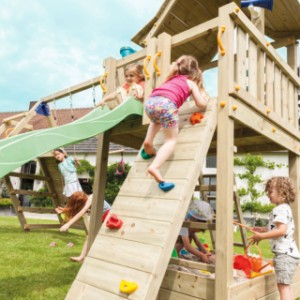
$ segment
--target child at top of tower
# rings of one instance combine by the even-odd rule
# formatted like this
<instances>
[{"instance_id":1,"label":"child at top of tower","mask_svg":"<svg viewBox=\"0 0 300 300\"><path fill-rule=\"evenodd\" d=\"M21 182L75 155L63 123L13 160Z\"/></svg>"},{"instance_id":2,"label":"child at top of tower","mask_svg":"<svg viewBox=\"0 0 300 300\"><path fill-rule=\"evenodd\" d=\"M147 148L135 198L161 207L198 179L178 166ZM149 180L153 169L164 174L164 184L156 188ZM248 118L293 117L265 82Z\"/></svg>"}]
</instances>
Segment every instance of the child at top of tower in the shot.
<instances>
[{"instance_id":1,"label":"child at top of tower","mask_svg":"<svg viewBox=\"0 0 300 300\"><path fill-rule=\"evenodd\" d=\"M131 64L126 67L124 72L125 74L125 78L126 82L122 86L118 87L115 91L103 97L103 99L98 102L96 106L103 106L107 101L112 100L117 98L119 103L119 104L124 101L130 96L134 97L138 100L143 100L144 90L144 84L145 78L143 72L143 67L138 64Z\"/></svg>"},{"instance_id":2,"label":"child at top of tower","mask_svg":"<svg viewBox=\"0 0 300 300\"><path fill-rule=\"evenodd\" d=\"M198 66L198 62L194 57L187 55L183 55L171 64L170 71L166 81L160 86L152 91L150 96L145 103L145 111L151 121L143 144L142 155L146 159L156 155L153 161L149 166L148 171L155 179L159 184L159 186L162 190L167 191L173 188L174 184L165 182L159 170L161 166L171 155L175 147L179 130L179 117L178 110L190 95L194 98L196 105L201 109L205 109L208 101L208 95L203 86L203 82L202 73ZM164 142L157 153L153 147L153 140L162 126L164 137Z\"/></svg>"}]
</instances>

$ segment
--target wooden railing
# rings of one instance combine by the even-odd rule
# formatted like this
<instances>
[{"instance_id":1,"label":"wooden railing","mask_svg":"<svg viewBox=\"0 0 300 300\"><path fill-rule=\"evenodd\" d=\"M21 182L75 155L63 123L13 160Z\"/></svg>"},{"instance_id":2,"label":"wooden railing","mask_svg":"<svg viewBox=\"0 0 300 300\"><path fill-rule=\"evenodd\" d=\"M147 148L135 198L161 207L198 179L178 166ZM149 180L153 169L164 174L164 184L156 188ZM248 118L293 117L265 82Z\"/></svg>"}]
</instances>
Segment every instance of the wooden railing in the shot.
<instances>
[{"instance_id":1,"label":"wooden railing","mask_svg":"<svg viewBox=\"0 0 300 300\"><path fill-rule=\"evenodd\" d=\"M296 136L299 136L298 123L298 89L300 85L300 79L294 71L280 56L266 39L242 12L234 10L231 14L232 19L235 24L234 32L227 32L226 34L234 35L234 81L231 87L231 94L243 99L248 104L282 126L286 130Z\"/></svg>"}]
</instances>

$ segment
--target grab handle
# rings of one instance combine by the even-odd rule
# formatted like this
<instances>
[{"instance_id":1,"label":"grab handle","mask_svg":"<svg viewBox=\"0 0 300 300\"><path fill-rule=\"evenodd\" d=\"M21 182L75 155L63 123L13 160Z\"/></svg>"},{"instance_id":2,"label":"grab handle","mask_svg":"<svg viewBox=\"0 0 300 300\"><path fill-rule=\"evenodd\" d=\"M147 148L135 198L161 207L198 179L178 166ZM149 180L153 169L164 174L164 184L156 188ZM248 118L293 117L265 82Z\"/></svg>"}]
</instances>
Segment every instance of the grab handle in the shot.
<instances>
[{"instance_id":1,"label":"grab handle","mask_svg":"<svg viewBox=\"0 0 300 300\"><path fill-rule=\"evenodd\" d=\"M154 58L154 62L153 63L155 71L157 76L160 76L161 74L161 72L157 65L157 58L161 56L162 55L162 51L158 51L155 56Z\"/></svg>"},{"instance_id":2,"label":"grab handle","mask_svg":"<svg viewBox=\"0 0 300 300\"><path fill-rule=\"evenodd\" d=\"M108 75L108 74L106 71L100 78L100 85L102 89L104 94L108 91L107 90L105 86L104 85L104 80Z\"/></svg>"},{"instance_id":3,"label":"grab handle","mask_svg":"<svg viewBox=\"0 0 300 300\"><path fill-rule=\"evenodd\" d=\"M225 31L226 27L224 25L220 27L217 37L218 47L219 45L221 55L224 56L226 52L224 48L222 43L221 36Z\"/></svg>"},{"instance_id":4,"label":"grab handle","mask_svg":"<svg viewBox=\"0 0 300 300\"><path fill-rule=\"evenodd\" d=\"M150 78L150 75L147 69L147 61L148 63L151 59L151 57L149 54L144 60L143 66L145 75L147 80L148 79Z\"/></svg>"}]
</instances>

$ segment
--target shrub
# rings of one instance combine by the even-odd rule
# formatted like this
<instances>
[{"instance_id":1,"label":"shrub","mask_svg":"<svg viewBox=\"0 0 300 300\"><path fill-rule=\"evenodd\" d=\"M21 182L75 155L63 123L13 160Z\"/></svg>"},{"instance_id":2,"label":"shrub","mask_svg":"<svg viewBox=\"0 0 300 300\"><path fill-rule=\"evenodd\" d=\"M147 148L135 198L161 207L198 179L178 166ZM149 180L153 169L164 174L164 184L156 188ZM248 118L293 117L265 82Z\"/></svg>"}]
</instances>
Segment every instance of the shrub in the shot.
<instances>
[{"instance_id":1,"label":"shrub","mask_svg":"<svg viewBox=\"0 0 300 300\"><path fill-rule=\"evenodd\" d=\"M0 208L8 208L12 206L13 205L11 199L9 198L1 198L0 201Z\"/></svg>"},{"instance_id":2,"label":"shrub","mask_svg":"<svg viewBox=\"0 0 300 300\"><path fill-rule=\"evenodd\" d=\"M130 165L126 163L125 164L125 170L124 174L120 175L116 175L116 168L119 163L115 163L108 166L107 171L107 179L105 191L105 200L111 204L112 204L118 193L124 181L125 180L130 169Z\"/></svg>"},{"instance_id":3,"label":"shrub","mask_svg":"<svg viewBox=\"0 0 300 300\"><path fill-rule=\"evenodd\" d=\"M35 196L30 196L29 200L32 206L37 207L51 207L52 209L53 205L52 199L51 197ZM47 188L45 187L44 187L40 189L39 188L38 192L48 192Z\"/></svg>"},{"instance_id":4,"label":"shrub","mask_svg":"<svg viewBox=\"0 0 300 300\"><path fill-rule=\"evenodd\" d=\"M241 205L241 207L243 212L248 211L260 213L270 213L275 206L274 204L262 204L261 202L257 201L248 201Z\"/></svg>"}]
</instances>

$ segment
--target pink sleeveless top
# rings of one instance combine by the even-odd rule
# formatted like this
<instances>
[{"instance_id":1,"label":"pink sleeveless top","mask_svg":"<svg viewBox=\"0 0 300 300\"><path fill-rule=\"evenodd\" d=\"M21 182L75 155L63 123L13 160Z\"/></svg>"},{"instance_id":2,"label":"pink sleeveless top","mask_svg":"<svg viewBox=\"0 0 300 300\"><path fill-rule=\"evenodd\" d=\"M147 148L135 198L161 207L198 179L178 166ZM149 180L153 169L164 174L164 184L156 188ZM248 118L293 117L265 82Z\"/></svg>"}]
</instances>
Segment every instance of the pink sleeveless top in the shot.
<instances>
[{"instance_id":1,"label":"pink sleeveless top","mask_svg":"<svg viewBox=\"0 0 300 300\"><path fill-rule=\"evenodd\" d=\"M185 75L177 75L175 76L152 91L150 97L161 96L169 99L173 102L174 102L177 108L181 107L182 105L190 94L190 90L188 85L187 82L187 76Z\"/></svg>"}]
</instances>

